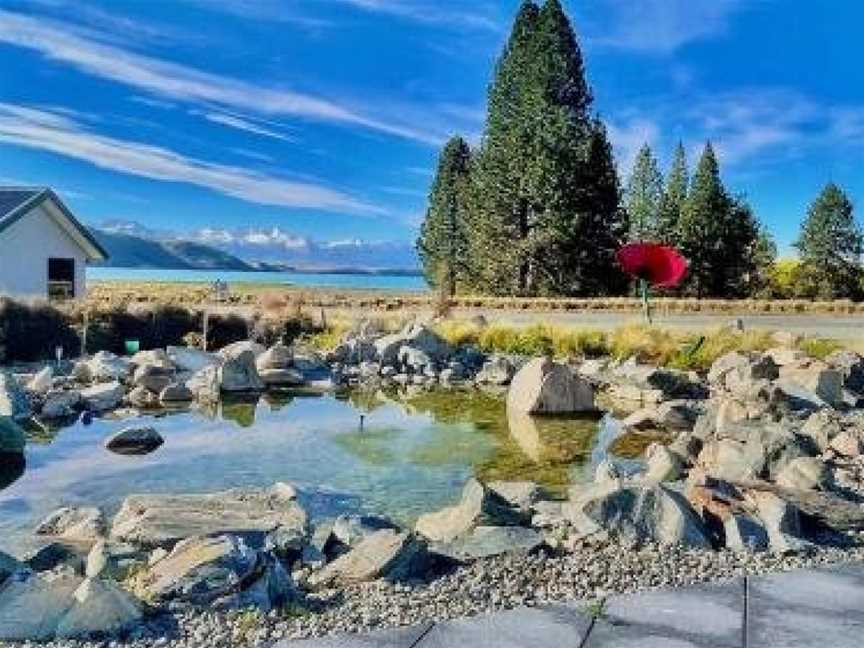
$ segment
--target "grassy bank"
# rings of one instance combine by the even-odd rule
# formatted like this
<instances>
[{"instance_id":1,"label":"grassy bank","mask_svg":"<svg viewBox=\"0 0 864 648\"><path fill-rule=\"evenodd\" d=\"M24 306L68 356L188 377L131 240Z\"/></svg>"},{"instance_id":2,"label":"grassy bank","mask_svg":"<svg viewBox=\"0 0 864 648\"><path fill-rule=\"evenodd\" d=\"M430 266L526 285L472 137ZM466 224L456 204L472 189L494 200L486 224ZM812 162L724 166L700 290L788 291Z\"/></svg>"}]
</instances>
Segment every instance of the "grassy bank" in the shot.
<instances>
[{"instance_id":1,"label":"grassy bank","mask_svg":"<svg viewBox=\"0 0 864 648\"><path fill-rule=\"evenodd\" d=\"M396 293L388 291L298 287L256 283L235 283L230 285L230 293L226 305L253 308L275 301L302 302L306 307L342 310L370 310L388 312L410 310L435 311L440 305L438 298L433 292ZM816 314L837 315L864 314L864 302L858 303L846 300L824 302L795 299L785 300L730 300L657 297L652 300L652 307L658 316L693 313L735 315L776 314ZM199 306L212 303L212 291L208 285L199 283L140 282L90 282L88 302L101 307L129 303ZM582 299L560 298L507 298L459 296L450 301L451 309L517 312L606 312L639 313L642 307L639 299L625 297Z\"/></svg>"}]
</instances>

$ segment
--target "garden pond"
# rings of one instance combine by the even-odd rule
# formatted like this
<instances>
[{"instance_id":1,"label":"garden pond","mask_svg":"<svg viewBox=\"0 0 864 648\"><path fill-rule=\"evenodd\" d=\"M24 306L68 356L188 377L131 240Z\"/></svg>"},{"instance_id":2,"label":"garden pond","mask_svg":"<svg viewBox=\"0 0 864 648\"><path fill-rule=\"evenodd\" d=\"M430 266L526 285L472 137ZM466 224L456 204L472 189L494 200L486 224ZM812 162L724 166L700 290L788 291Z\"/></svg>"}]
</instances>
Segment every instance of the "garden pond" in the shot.
<instances>
[{"instance_id":1,"label":"garden pond","mask_svg":"<svg viewBox=\"0 0 864 648\"><path fill-rule=\"evenodd\" d=\"M40 545L31 532L42 518L60 506L99 506L112 515L128 494L213 492L233 487L268 486L280 480L298 486L301 502L314 521L344 513L363 512L383 514L408 525L420 514L454 503L467 479L474 476L482 480L532 480L563 496L569 484L590 480L596 465L611 454L625 464L641 454L647 439L619 437L620 425L615 417L508 417L503 398L477 390L460 391L425 391L408 395L363 391L335 394L284 393L250 401L225 401L210 411L193 410L118 420L109 416L86 423L80 419L60 429L31 432L23 462L0 465L0 550L21 556ZM166 440L163 446L148 456L115 455L103 446L109 436L130 425L153 425Z\"/></svg>"}]
</instances>

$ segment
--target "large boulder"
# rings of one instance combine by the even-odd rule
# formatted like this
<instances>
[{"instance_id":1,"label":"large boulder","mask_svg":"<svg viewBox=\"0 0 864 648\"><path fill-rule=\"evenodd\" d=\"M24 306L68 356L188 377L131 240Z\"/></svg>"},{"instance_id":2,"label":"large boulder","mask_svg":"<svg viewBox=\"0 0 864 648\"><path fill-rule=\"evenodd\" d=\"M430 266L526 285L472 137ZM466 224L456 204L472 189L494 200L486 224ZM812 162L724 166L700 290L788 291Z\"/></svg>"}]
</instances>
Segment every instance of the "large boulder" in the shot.
<instances>
[{"instance_id":1,"label":"large boulder","mask_svg":"<svg viewBox=\"0 0 864 648\"><path fill-rule=\"evenodd\" d=\"M369 535L347 553L341 556L310 577L309 582L311 586L322 586L334 583L352 583L384 578L395 581L406 580L424 575L428 559L426 544L414 534L390 529L385 529Z\"/></svg>"},{"instance_id":2,"label":"large boulder","mask_svg":"<svg viewBox=\"0 0 864 648\"><path fill-rule=\"evenodd\" d=\"M664 482L671 482L678 481L683 476L683 468L682 463L679 457L662 444L658 443L652 443L645 451L646 470L642 477L645 482L658 484Z\"/></svg>"},{"instance_id":3,"label":"large boulder","mask_svg":"<svg viewBox=\"0 0 864 648\"><path fill-rule=\"evenodd\" d=\"M279 562L271 555L253 548L240 537L226 534L214 537L191 537L177 544L169 554L156 562L137 580L137 588L147 597L165 604L236 608L255 605L267 611L287 603L296 593L292 581Z\"/></svg>"},{"instance_id":4,"label":"large boulder","mask_svg":"<svg viewBox=\"0 0 864 648\"><path fill-rule=\"evenodd\" d=\"M830 368L826 363L809 359L781 367L779 374L781 381L799 386L815 394L825 402L832 406L838 406L843 401L843 377L839 370Z\"/></svg>"},{"instance_id":5,"label":"large boulder","mask_svg":"<svg viewBox=\"0 0 864 648\"><path fill-rule=\"evenodd\" d=\"M799 490L824 490L830 487L833 483L832 473L828 465L818 457L798 457L785 465L778 473L775 480L778 486Z\"/></svg>"},{"instance_id":6,"label":"large boulder","mask_svg":"<svg viewBox=\"0 0 864 648\"><path fill-rule=\"evenodd\" d=\"M457 562L468 562L504 554L524 554L533 552L545 544L543 536L534 529L522 527L503 527L482 526L474 528L469 534L447 543L435 544L430 549L433 553Z\"/></svg>"},{"instance_id":7,"label":"large boulder","mask_svg":"<svg viewBox=\"0 0 864 648\"><path fill-rule=\"evenodd\" d=\"M0 416L0 455L7 454L12 454L19 455L23 453L26 443L26 438L24 430L11 418L6 416Z\"/></svg>"},{"instance_id":8,"label":"large boulder","mask_svg":"<svg viewBox=\"0 0 864 648\"><path fill-rule=\"evenodd\" d=\"M9 579L0 591L0 639L15 641L47 641L53 639L63 618L75 603L75 592L83 581L77 576L63 576L49 581L35 574L30 574Z\"/></svg>"},{"instance_id":9,"label":"large boulder","mask_svg":"<svg viewBox=\"0 0 864 648\"><path fill-rule=\"evenodd\" d=\"M745 354L737 351L733 351L719 357L713 362L707 375L707 378L710 384L724 385L727 374L731 371L739 367L743 367L749 363L749 357Z\"/></svg>"},{"instance_id":10,"label":"large boulder","mask_svg":"<svg viewBox=\"0 0 864 648\"><path fill-rule=\"evenodd\" d=\"M578 504L583 514L599 526L629 542L638 544L653 543L704 548L710 547L707 531L699 517L680 494L662 485L648 486L631 485L609 490L588 491L589 496Z\"/></svg>"},{"instance_id":11,"label":"large boulder","mask_svg":"<svg viewBox=\"0 0 864 648\"><path fill-rule=\"evenodd\" d=\"M445 362L453 355L454 351L450 344L448 343L430 328L421 324L411 324L398 333L381 337L374 342L378 361L383 365L396 365L401 347L407 347L415 349L424 353L433 361L440 364Z\"/></svg>"},{"instance_id":12,"label":"large boulder","mask_svg":"<svg viewBox=\"0 0 864 648\"><path fill-rule=\"evenodd\" d=\"M346 546L355 546L368 536L381 530L387 529L398 530L397 526L390 519L372 515L340 515L333 523L331 530L332 536L340 543Z\"/></svg>"},{"instance_id":13,"label":"large boulder","mask_svg":"<svg viewBox=\"0 0 864 648\"><path fill-rule=\"evenodd\" d=\"M130 358L130 362L137 367L145 366L149 365L171 370L175 370L175 365L169 356L168 351L161 349L140 351L136 353Z\"/></svg>"},{"instance_id":14,"label":"large boulder","mask_svg":"<svg viewBox=\"0 0 864 648\"><path fill-rule=\"evenodd\" d=\"M366 362L374 362L378 356L378 352L374 343L370 340L360 337L355 336L342 342L331 353L329 357L331 361L345 365L359 365Z\"/></svg>"},{"instance_id":15,"label":"large boulder","mask_svg":"<svg viewBox=\"0 0 864 648\"><path fill-rule=\"evenodd\" d=\"M549 358L536 358L525 365L517 372L512 381L508 392L507 405L508 410L519 413L546 414L588 412L596 410L594 387L585 379L577 375L566 365L556 363Z\"/></svg>"},{"instance_id":16,"label":"large boulder","mask_svg":"<svg viewBox=\"0 0 864 648\"><path fill-rule=\"evenodd\" d=\"M530 518L525 512L514 507L505 499L473 478L465 485L460 503L435 512L421 515L416 522L415 530L428 539L438 542L449 542L469 532L477 526L511 526L526 524Z\"/></svg>"},{"instance_id":17,"label":"large boulder","mask_svg":"<svg viewBox=\"0 0 864 648\"><path fill-rule=\"evenodd\" d=\"M841 373L844 388L860 395L864 394L864 357L855 352L847 350L838 350L826 357L825 362L831 367Z\"/></svg>"},{"instance_id":18,"label":"large boulder","mask_svg":"<svg viewBox=\"0 0 864 648\"><path fill-rule=\"evenodd\" d=\"M159 397L160 402L167 405L185 403L194 400L194 394L184 383L174 382L169 384L160 392Z\"/></svg>"},{"instance_id":19,"label":"large boulder","mask_svg":"<svg viewBox=\"0 0 864 648\"><path fill-rule=\"evenodd\" d=\"M169 346L166 350L168 356L171 362L181 371L195 373L201 371L207 367L220 365L224 359L220 356L197 349L185 347Z\"/></svg>"},{"instance_id":20,"label":"large boulder","mask_svg":"<svg viewBox=\"0 0 864 648\"><path fill-rule=\"evenodd\" d=\"M229 358L217 370L220 392L237 393L262 391L266 387L256 369L254 352L248 348L238 353L231 352L225 357Z\"/></svg>"},{"instance_id":21,"label":"large boulder","mask_svg":"<svg viewBox=\"0 0 864 648\"><path fill-rule=\"evenodd\" d=\"M122 429L105 441L105 447L112 452L123 455L142 455L151 453L165 443L163 438L152 426L133 426Z\"/></svg>"},{"instance_id":22,"label":"large boulder","mask_svg":"<svg viewBox=\"0 0 864 648\"><path fill-rule=\"evenodd\" d=\"M799 551L807 548L810 543L803 538L801 527L800 511L794 506L773 492L755 490L747 493L747 498L754 504L758 511L758 515L765 527L771 550L780 553Z\"/></svg>"},{"instance_id":23,"label":"large boulder","mask_svg":"<svg viewBox=\"0 0 864 648\"><path fill-rule=\"evenodd\" d=\"M6 579L13 575L26 570L26 566L14 557L9 555L4 552L0 551L0 587L6 580Z\"/></svg>"},{"instance_id":24,"label":"large boulder","mask_svg":"<svg viewBox=\"0 0 864 648\"><path fill-rule=\"evenodd\" d=\"M127 377L131 368L131 364L129 360L106 351L100 351L86 362L86 376L90 381L99 383L103 382L122 381Z\"/></svg>"},{"instance_id":25,"label":"large boulder","mask_svg":"<svg viewBox=\"0 0 864 648\"><path fill-rule=\"evenodd\" d=\"M284 388L301 386L305 384L305 378L301 373L293 369L288 368L274 369L259 369L259 375L264 384L268 387L280 387Z\"/></svg>"},{"instance_id":26,"label":"large boulder","mask_svg":"<svg viewBox=\"0 0 864 648\"><path fill-rule=\"evenodd\" d=\"M235 489L219 493L186 495L132 495L126 498L113 521L110 535L112 539L129 542L149 547L169 547L183 539L194 536L210 536L225 533L237 534L257 544L262 544L266 535L279 531L283 545L292 540L300 546L308 534L307 516L296 500L294 489L285 484L277 484L267 489Z\"/></svg>"},{"instance_id":27,"label":"large boulder","mask_svg":"<svg viewBox=\"0 0 864 648\"><path fill-rule=\"evenodd\" d=\"M114 409L118 407L126 393L124 388L118 381L101 383L85 389L80 392L80 395L85 408L91 411L98 412L102 412Z\"/></svg>"},{"instance_id":28,"label":"large boulder","mask_svg":"<svg viewBox=\"0 0 864 648\"><path fill-rule=\"evenodd\" d=\"M9 417L15 420L23 420L27 418L31 415L31 409L26 393L13 375L4 371L0 371L0 417Z\"/></svg>"},{"instance_id":29,"label":"large boulder","mask_svg":"<svg viewBox=\"0 0 864 648\"><path fill-rule=\"evenodd\" d=\"M696 480L690 484L687 490L688 499L695 510L705 522L707 527L712 534L717 544L733 551L754 551L767 549L769 545L768 535L764 525L757 515L753 506L749 506L740 490L729 482L708 478L703 480Z\"/></svg>"},{"instance_id":30,"label":"large boulder","mask_svg":"<svg viewBox=\"0 0 864 648\"><path fill-rule=\"evenodd\" d=\"M267 350L264 346L251 340L245 340L233 343L226 346L219 350L218 354L225 360L235 359L248 351L252 353L255 359Z\"/></svg>"},{"instance_id":31,"label":"large boulder","mask_svg":"<svg viewBox=\"0 0 864 648\"><path fill-rule=\"evenodd\" d=\"M101 510L95 507L63 507L54 511L44 518L37 526L35 530L36 535L46 536L66 541L90 545L105 536L106 530L106 524L104 516Z\"/></svg>"},{"instance_id":32,"label":"large boulder","mask_svg":"<svg viewBox=\"0 0 864 648\"><path fill-rule=\"evenodd\" d=\"M144 618L141 606L133 596L113 583L90 578L82 582L74 592L72 606L59 621L55 633L55 638L62 639L118 634L130 629L139 623Z\"/></svg>"},{"instance_id":33,"label":"large boulder","mask_svg":"<svg viewBox=\"0 0 864 648\"><path fill-rule=\"evenodd\" d=\"M27 383L27 390L36 394L44 395L53 387L53 371L50 366L46 366L34 375Z\"/></svg>"},{"instance_id":34,"label":"large boulder","mask_svg":"<svg viewBox=\"0 0 864 648\"><path fill-rule=\"evenodd\" d=\"M508 357L501 355L493 355L483 364L482 368L475 377L476 383L500 386L509 385L513 378L516 372L516 368L514 364Z\"/></svg>"},{"instance_id":35,"label":"large boulder","mask_svg":"<svg viewBox=\"0 0 864 648\"><path fill-rule=\"evenodd\" d=\"M138 366L135 371L132 378L132 384L135 386L141 386L156 394L160 393L166 386L172 382L174 374L174 369L159 365L146 364Z\"/></svg>"},{"instance_id":36,"label":"large boulder","mask_svg":"<svg viewBox=\"0 0 864 648\"><path fill-rule=\"evenodd\" d=\"M40 418L49 420L63 418L70 416L80 407L82 399L81 395L78 391L72 390L51 390L45 396L40 413Z\"/></svg>"},{"instance_id":37,"label":"large boulder","mask_svg":"<svg viewBox=\"0 0 864 648\"><path fill-rule=\"evenodd\" d=\"M290 368L293 362L293 353L290 347L280 344L276 344L268 349L256 358L256 366L259 372L274 370L282 370Z\"/></svg>"}]
</instances>

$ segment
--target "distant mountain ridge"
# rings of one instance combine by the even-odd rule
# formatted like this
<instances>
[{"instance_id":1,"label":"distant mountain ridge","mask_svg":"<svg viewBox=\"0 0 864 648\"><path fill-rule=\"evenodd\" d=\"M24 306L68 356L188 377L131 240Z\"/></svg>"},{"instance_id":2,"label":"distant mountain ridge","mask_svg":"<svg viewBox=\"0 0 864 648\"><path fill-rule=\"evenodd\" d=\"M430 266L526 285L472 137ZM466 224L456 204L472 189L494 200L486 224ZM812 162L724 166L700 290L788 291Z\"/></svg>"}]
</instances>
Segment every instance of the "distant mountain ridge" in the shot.
<instances>
[{"instance_id":1,"label":"distant mountain ridge","mask_svg":"<svg viewBox=\"0 0 864 648\"><path fill-rule=\"evenodd\" d=\"M133 221L114 220L105 222L94 229L94 233L111 255L107 265L119 267L141 267L183 269L266 270L273 271L288 270L316 272L419 274L419 262L413 245L407 242L367 241L356 239L322 242L291 234L277 227L267 229L261 228L235 229L208 228L181 234L165 230L152 229Z\"/></svg>"}]
</instances>

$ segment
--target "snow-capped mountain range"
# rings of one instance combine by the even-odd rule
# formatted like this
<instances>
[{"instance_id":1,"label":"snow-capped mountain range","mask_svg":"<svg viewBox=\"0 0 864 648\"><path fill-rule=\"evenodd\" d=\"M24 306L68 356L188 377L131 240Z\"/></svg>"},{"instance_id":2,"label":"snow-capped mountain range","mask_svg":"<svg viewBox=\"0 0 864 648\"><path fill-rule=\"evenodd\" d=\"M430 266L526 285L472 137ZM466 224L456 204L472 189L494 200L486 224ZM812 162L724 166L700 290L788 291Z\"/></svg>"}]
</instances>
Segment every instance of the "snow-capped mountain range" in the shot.
<instances>
[{"instance_id":1,"label":"snow-capped mountain range","mask_svg":"<svg viewBox=\"0 0 864 648\"><path fill-rule=\"evenodd\" d=\"M340 268L363 270L374 270L387 269L413 271L418 268L418 259L412 243L399 241L366 241L358 239L319 241L290 233L278 227L234 229L220 228L207 228L183 233L152 229L133 221L112 220L101 223L96 229L113 234L120 234L157 242L184 241L211 247L234 256L246 263L288 266L300 269L319 270L330 270Z\"/></svg>"}]
</instances>

